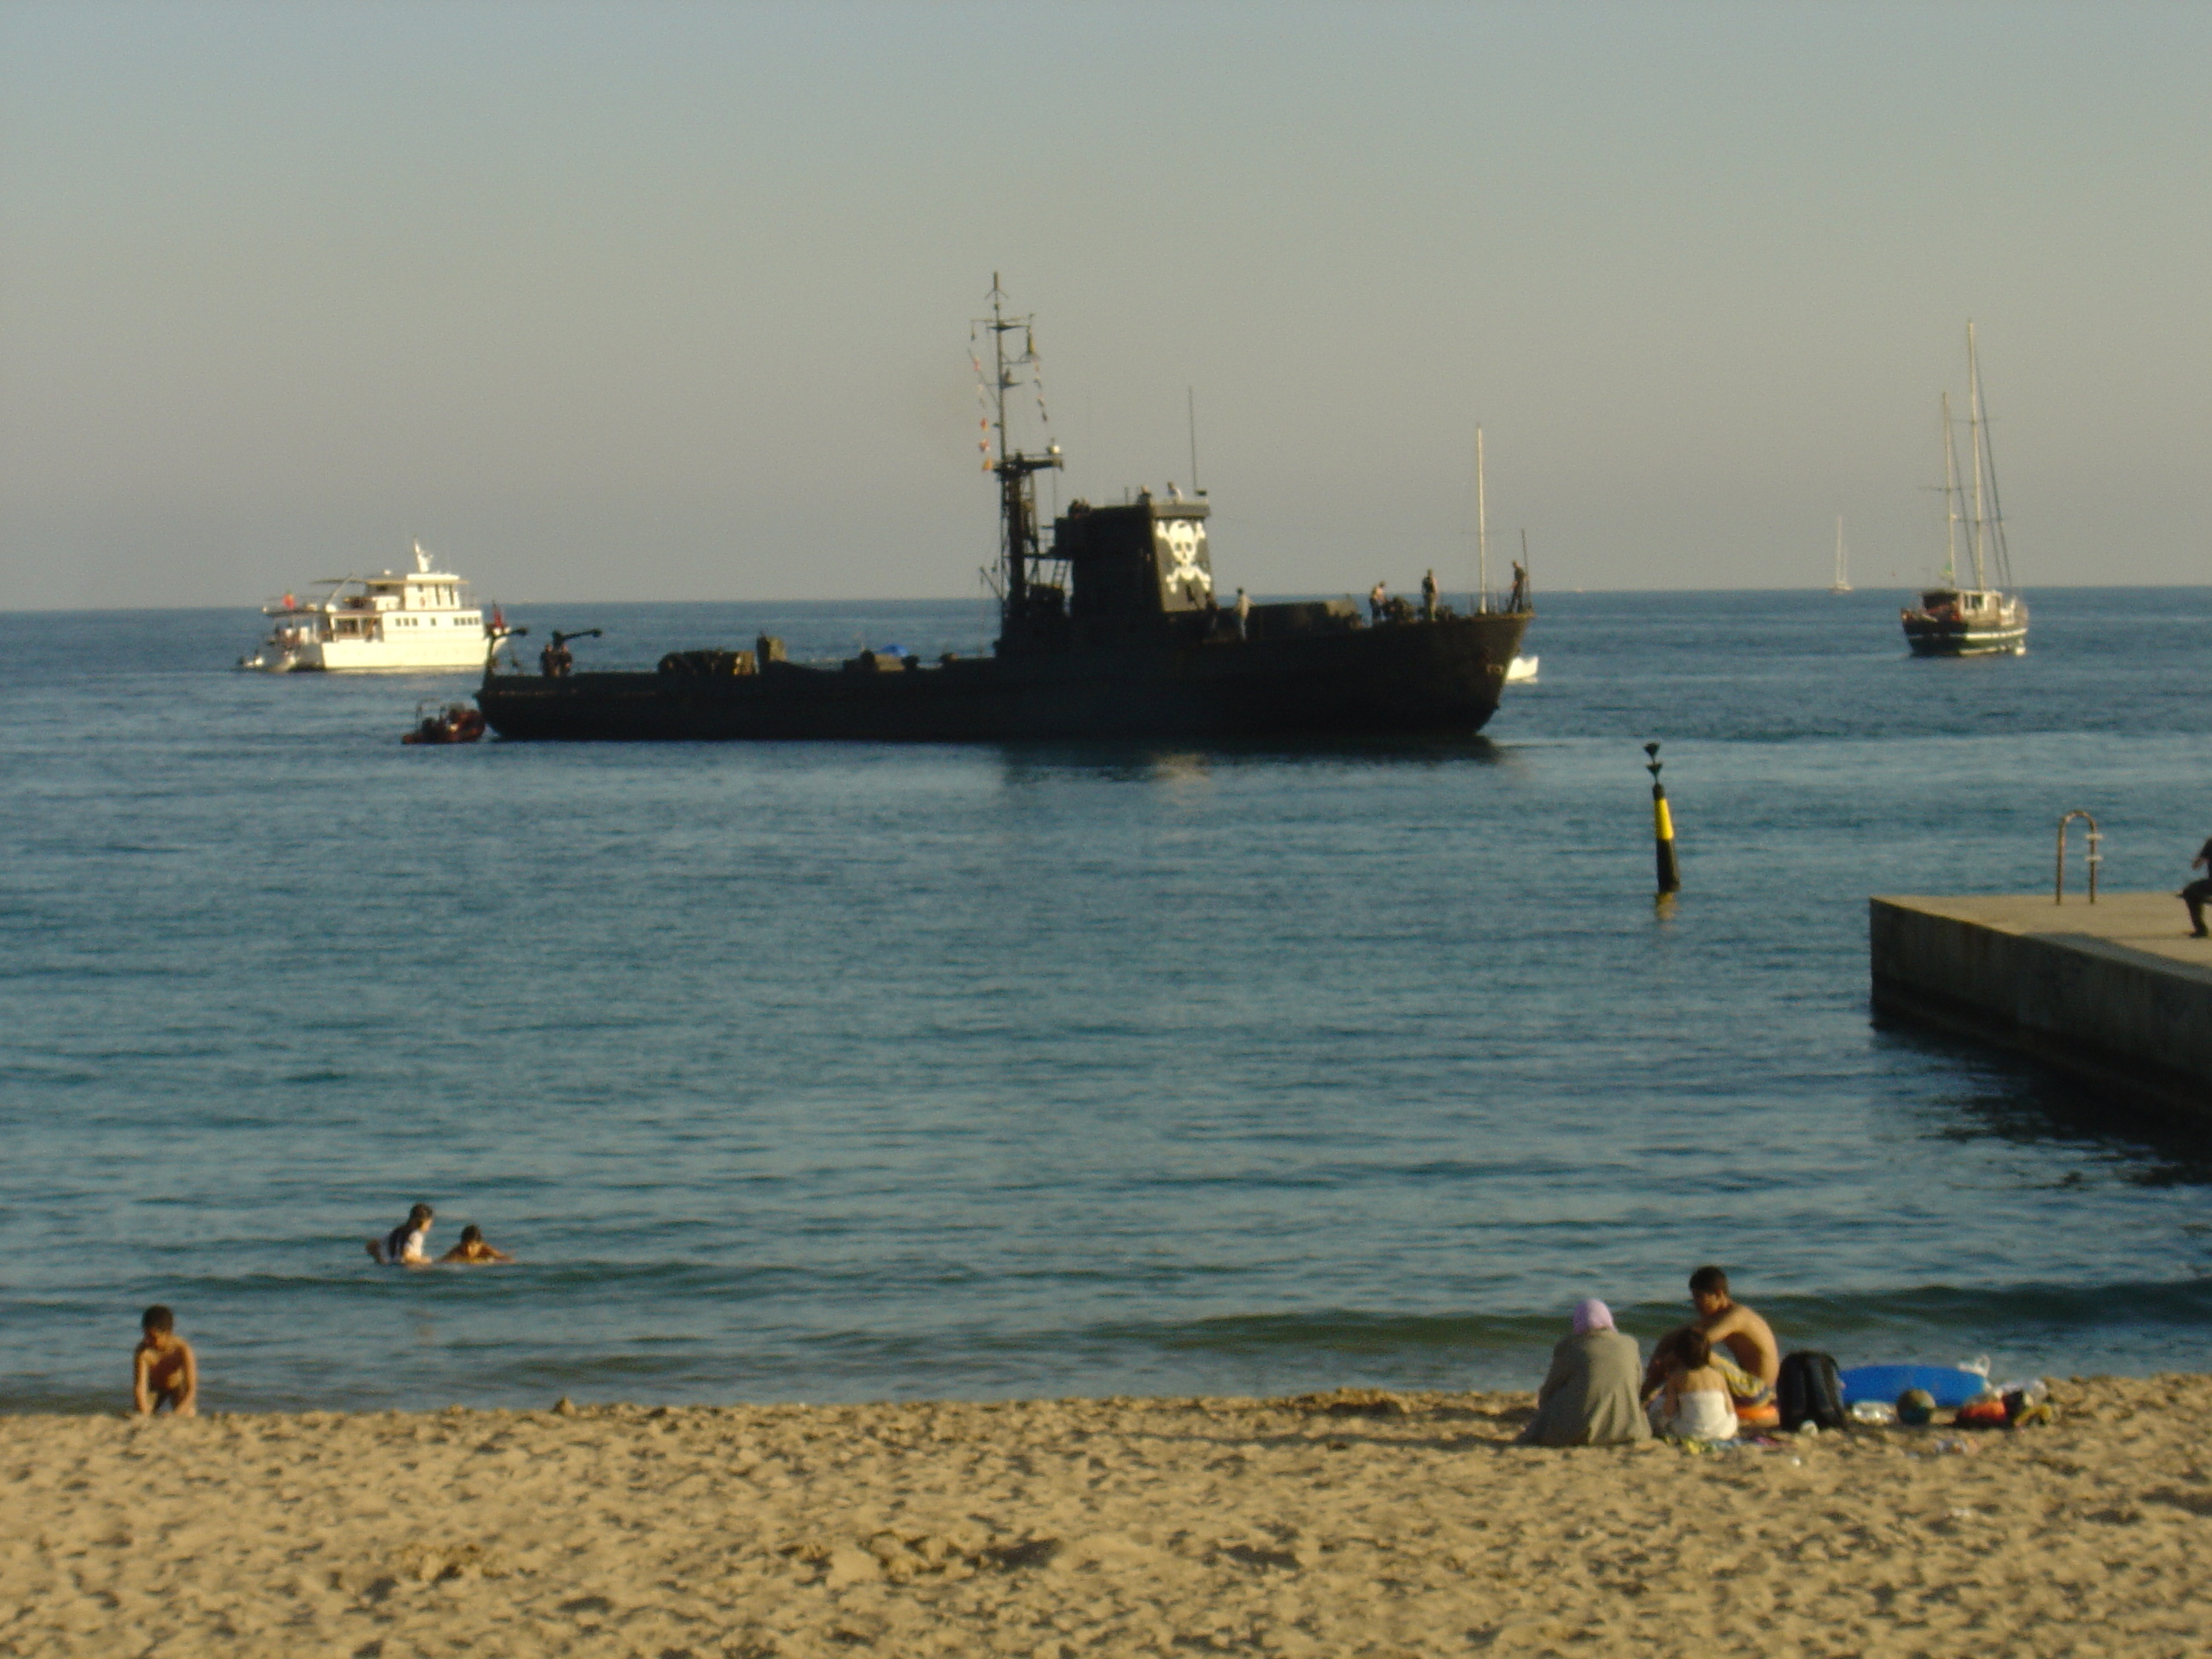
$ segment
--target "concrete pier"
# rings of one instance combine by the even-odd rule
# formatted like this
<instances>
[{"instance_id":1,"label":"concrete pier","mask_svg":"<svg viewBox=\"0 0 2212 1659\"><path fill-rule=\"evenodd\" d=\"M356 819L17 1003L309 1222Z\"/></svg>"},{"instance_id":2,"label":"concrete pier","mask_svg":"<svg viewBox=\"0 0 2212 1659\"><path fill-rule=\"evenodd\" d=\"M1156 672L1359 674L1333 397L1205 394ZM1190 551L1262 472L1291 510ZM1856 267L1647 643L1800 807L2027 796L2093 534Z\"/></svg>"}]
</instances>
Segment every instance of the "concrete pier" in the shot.
<instances>
[{"instance_id":1,"label":"concrete pier","mask_svg":"<svg viewBox=\"0 0 2212 1659\"><path fill-rule=\"evenodd\" d=\"M2049 896L1876 896L1870 900L1870 953L1874 1003L1880 1012L2009 1045L2103 1091L2197 1121L2212 1121L2212 940L2190 938L2185 908L2172 893L2102 894L2094 907L2076 894L2061 906Z\"/></svg>"}]
</instances>

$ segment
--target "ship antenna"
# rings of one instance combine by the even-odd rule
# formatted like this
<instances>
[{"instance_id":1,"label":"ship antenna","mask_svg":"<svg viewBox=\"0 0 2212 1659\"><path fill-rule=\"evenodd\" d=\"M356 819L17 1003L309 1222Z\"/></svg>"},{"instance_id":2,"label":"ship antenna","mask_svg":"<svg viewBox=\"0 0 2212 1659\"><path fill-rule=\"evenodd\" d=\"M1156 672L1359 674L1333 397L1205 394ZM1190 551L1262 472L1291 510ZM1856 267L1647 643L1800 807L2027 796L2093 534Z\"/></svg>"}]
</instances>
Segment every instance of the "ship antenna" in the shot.
<instances>
[{"instance_id":1,"label":"ship antenna","mask_svg":"<svg viewBox=\"0 0 2212 1659\"><path fill-rule=\"evenodd\" d=\"M1482 426L1478 422L1475 431L1476 491L1478 556L1478 612L1487 614L1490 594L1488 579L1486 531L1486 495Z\"/></svg>"},{"instance_id":2,"label":"ship antenna","mask_svg":"<svg viewBox=\"0 0 2212 1659\"><path fill-rule=\"evenodd\" d=\"M1206 494L1200 482L1197 447L1195 435L1194 386L1187 386L1187 409L1189 436L1190 472L1194 496L1203 497Z\"/></svg>"}]
</instances>

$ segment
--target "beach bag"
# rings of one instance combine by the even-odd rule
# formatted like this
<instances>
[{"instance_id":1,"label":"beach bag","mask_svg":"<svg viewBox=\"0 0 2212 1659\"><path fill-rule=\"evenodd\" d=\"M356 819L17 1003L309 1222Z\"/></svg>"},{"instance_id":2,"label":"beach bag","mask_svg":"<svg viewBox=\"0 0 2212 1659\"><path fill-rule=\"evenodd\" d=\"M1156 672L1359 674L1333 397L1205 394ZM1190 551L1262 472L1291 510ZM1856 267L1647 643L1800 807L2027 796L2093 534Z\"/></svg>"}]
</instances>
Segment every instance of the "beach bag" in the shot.
<instances>
[{"instance_id":1,"label":"beach bag","mask_svg":"<svg viewBox=\"0 0 2212 1659\"><path fill-rule=\"evenodd\" d=\"M1839 1369L1832 1356L1816 1352L1798 1352L1783 1358L1776 1388L1781 1427L1792 1432L1808 1422L1823 1430L1842 1430L1848 1421Z\"/></svg>"}]
</instances>

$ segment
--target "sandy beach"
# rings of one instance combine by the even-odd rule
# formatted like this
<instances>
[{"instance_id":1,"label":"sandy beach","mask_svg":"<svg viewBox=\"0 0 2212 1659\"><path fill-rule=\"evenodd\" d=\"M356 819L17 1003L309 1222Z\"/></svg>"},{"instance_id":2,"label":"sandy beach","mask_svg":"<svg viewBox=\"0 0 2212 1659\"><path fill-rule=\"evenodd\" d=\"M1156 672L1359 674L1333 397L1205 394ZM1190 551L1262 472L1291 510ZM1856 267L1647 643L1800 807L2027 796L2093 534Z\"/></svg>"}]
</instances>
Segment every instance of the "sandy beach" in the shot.
<instances>
[{"instance_id":1,"label":"sandy beach","mask_svg":"<svg viewBox=\"0 0 2212 1659\"><path fill-rule=\"evenodd\" d=\"M713 1408L593 1407L533 1412L0 1419L7 1525L0 1548L0 1651L8 1654L528 1655L1163 1654L1437 1655L1460 1652L1876 1655L2196 1655L2211 1650L2212 1378L2188 1376L2057 1384L2058 1422L2013 1433L1891 1429L1797 1437L1768 1449L1697 1453L1671 1446L1549 1452L1507 1446L1532 1396L1346 1394L1291 1401L1145 1400Z\"/></svg>"}]
</instances>

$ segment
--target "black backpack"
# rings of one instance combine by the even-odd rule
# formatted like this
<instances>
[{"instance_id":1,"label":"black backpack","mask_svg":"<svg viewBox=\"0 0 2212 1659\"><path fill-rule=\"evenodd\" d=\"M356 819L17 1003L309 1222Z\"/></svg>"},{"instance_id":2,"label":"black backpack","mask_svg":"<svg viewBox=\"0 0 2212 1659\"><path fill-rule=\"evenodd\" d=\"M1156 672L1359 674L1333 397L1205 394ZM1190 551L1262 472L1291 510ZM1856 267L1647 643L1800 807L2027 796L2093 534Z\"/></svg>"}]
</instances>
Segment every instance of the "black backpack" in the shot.
<instances>
[{"instance_id":1,"label":"black backpack","mask_svg":"<svg viewBox=\"0 0 2212 1659\"><path fill-rule=\"evenodd\" d=\"M1777 1388L1777 1400L1782 1428L1792 1431L1809 1422L1826 1431L1845 1428L1847 1419L1838 1366L1829 1354L1814 1352L1797 1352L1785 1356L1781 1363Z\"/></svg>"}]
</instances>

